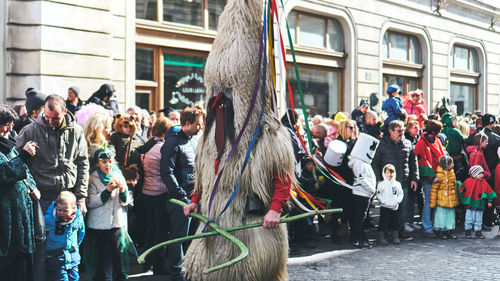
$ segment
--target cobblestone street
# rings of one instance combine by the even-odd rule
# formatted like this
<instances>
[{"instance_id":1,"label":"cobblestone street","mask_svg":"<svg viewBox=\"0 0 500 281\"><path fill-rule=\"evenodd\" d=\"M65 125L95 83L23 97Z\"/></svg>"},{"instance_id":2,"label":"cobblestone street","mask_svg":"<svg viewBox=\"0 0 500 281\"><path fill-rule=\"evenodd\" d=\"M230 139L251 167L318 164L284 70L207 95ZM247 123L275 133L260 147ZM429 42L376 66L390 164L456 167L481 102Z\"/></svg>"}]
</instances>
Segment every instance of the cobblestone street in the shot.
<instances>
[{"instance_id":1,"label":"cobblestone street","mask_svg":"<svg viewBox=\"0 0 500 281\"><path fill-rule=\"evenodd\" d=\"M346 241L341 245L335 245L326 238L322 238L317 243L317 248L308 250L302 249L290 255L288 266L289 277L290 281L309 280L319 281L326 280L477 280L500 280L500 273L497 269L500 258L500 239L496 237L498 227L496 225L491 232L483 232L487 239L465 239L462 231L457 233L459 240L442 240L435 238L427 238L418 233L413 241L402 241L401 245L377 246L371 249L354 249L348 246Z\"/></svg>"}]
</instances>

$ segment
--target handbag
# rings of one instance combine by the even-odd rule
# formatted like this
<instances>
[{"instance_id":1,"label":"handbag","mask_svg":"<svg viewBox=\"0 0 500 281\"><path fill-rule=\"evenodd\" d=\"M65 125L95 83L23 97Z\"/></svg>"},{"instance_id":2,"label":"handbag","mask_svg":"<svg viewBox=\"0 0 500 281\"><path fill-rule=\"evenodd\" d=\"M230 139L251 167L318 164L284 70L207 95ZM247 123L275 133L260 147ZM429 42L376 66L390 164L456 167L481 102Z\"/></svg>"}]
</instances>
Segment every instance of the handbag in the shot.
<instances>
[{"instance_id":1,"label":"handbag","mask_svg":"<svg viewBox=\"0 0 500 281\"><path fill-rule=\"evenodd\" d=\"M32 203L33 209L33 219L34 229L35 239L36 243L42 243L45 241L46 237L45 223L44 216L39 200L35 198L32 196L29 197L31 198L33 205ZM30 194L33 189L26 180L24 180L25 185L30 189Z\"/></svg>"}]
</instances>

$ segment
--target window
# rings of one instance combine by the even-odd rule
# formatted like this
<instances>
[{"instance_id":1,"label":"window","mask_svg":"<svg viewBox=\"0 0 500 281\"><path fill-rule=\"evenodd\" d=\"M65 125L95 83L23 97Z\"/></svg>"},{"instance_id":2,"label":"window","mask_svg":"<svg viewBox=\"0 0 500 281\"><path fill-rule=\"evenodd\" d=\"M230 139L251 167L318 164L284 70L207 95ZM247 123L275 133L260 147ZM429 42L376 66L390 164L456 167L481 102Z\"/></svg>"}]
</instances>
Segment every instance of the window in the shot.
<instances>
[{"instance_id":1,"label":"window","mask_svg":"<svg viewBox=\"0 0 500 281\"><path fill-rule=\"evenodd\" d=\"M411 91L421 88L421 84L420 81L422 80L417 77L408 77L402 76L388 75L384 75L384 93L386 93L387 88L391 85L395 84L399 86L401 90L401 94L407 94Z\"/></svg>"},{"instance_id":2,"label":"window","mask_svg":"<svg viewBox=\"0 0 500 281\"><path fill-rule=\"evenodd\" d=\"M157 20L157 0L136 0L136 18L140 19L153 20Z\"/></svg>"},{"instance_id":3,"label":"window","mask_svg":"<svg viewBox=\"0 0 500 281\"><path fill-rule=\"evenodd\" d=\"M299 72L304 98L305 106L308 108L312 106L316 106L317 113L325 116L329 116L336 112L340 109L340 84L339 84L341 72L325 68L311 67L306 67L299 64ZM299 93L297 89L297 82L294 69L292 65L289 65L287 73L291 86L294 91L293 95L294 99L295 107L300 110L302 106Z\"/></svg>"},{"instance_id":4,"label":"window","mask_svg":"<svg viewBox=\"0 0 500 281\"><path fill-rule=\"evenodd\" d=\"M422 57L420 43L418 39L414 36L390 31L387 31L383 39L381 52L384 59L390 59L395 60L406 61L410 63L421 64L422 62Z\"/></svg>"},{"instance_id":5,"label":"window","mask_svg":"<svg viewBox=\"0 0 500 281\"><path fill-rule=\"evenodd\" d=\"M299 45L327 49L339 52L343 52L343 36L340 24L337 20L330 18L326 18L295 11L289 13L288 18L287 18L293 42Z\"/></svg>"},{"instance_id":6,"label":"window","mask_svg":"<svg viewBox=\"0 0 500 281\"><path fill-rule=\"evenodd\" d=\"M202 0L193 0L189 1L181 0L163 0L163 20L165 21L184 24L198 26L202 26L203 22Z\"/></svg>"},{"instance_id":7,"label":"window","mask_svg":"<svg viewBox=\"0 0 500 281\"><path fill-rule=\"evenodd\" d=\"M154 81L154 50L151 48L140 47L136 47L136 80L147 80Z\"/></svg>"},{"instance_id":8,"label":"window","mask_svg":"<svg viewBox=\"0 0 500 281\"><path fill-rule=\"evenodd\" d=\"M205 57L181 55L165 53L164 58L164 108L170 107L176 110L183 110L187 105L191 107L198 103L204 104L205 100L204 73L204 69L206 61Z\"/></svg>"},{"instance_id":9,"label":"window","mask_svg":"<svg viewBox=\"0 0 500 281\"><path fill-rule=\"evenodd\" d=\"M475 110L476 96L476 86L474 85L467 84L451 83L450 92L450 103L457 106L457 114L462 115L467 112L471 113Z\"/></svg>"},{"instance_id":10,"label":"window","mask_svg":"<svg viewBox=\"0 0 500 281\"><path fill-rule=\"evenodd\" d=\"M477 52L473 48L469 48L455 45L452 49L450 56L451 56L452 68L472 72L479 72L478 65L478 59Z\"/></svg>"}]
</instances>

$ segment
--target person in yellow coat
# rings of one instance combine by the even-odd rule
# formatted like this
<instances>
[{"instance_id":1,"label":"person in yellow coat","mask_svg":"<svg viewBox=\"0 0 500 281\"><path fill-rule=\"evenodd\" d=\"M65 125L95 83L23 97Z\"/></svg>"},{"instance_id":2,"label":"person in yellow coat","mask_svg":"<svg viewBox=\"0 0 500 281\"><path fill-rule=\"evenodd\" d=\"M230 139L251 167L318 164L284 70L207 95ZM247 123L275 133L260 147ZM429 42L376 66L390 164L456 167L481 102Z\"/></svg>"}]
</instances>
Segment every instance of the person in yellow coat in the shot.
<instances>
[{"instance_id":1,"label":"person in yellow coat","mask_svg":"<svg viewBox=\"0 0 500 281\"><path fill-rule=\"evenodd\" d=\"M441 239L451 238L455 239L458 237L454 234L455 224L455 212L454 208L459 205L456 177L453 170L454 165L453 160L450 156L445 154L439 160L435 178L432 184L430 194L430 208L435 208L435 211L433 224L434 230L438 232Z\"/></svg>"}]
</instances>

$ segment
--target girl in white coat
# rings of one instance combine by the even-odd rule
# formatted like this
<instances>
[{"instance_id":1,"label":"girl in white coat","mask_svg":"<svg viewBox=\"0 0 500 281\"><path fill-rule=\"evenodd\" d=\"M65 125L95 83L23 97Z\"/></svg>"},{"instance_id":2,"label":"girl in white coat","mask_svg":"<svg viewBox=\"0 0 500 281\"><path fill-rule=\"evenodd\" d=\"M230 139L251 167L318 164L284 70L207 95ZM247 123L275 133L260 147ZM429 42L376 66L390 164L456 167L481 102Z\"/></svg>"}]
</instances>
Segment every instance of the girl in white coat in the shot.
<instances>
[{"instance_id":1,"label":"girl in white coat","mask_svg":"<svg viewBox=\"0 0 500 281\"><path fill-rule=\"evenodd\" d=\"M89 210L88 213L88 241L86 247L89 252L90 271L91 280L122 280L126 277L123 268L127 268L127 265L122 264L122 259L121 255L122 247L121 239L127 223L127 214L126 207L131 201L131 194L129 194L125 179L114 161L114 154L109 148L100 148L94 152L94 161L96 161L97 169L91 176L91 182L89 186L87 202Z\"/></svg>"},{"instance_id":2,"label":"girl in white coat","mask_svg":"<svg viewBox=\"0 0 500 281\"><path fill-rule=\"evenodd\" d=\"M378 243L384 245L388 244L386 237L390 229L392 232L393 244L400 244L399 235L399 218L398 209L399 205L403 199L403 192L401 183L395 180L396 176L396 171L394 165L388 164L383 167L383 174L384 180L378 184L377 193L377 198L381 205L380 212L380 217L378 229Z\"/></svg>"}]
</instances>

